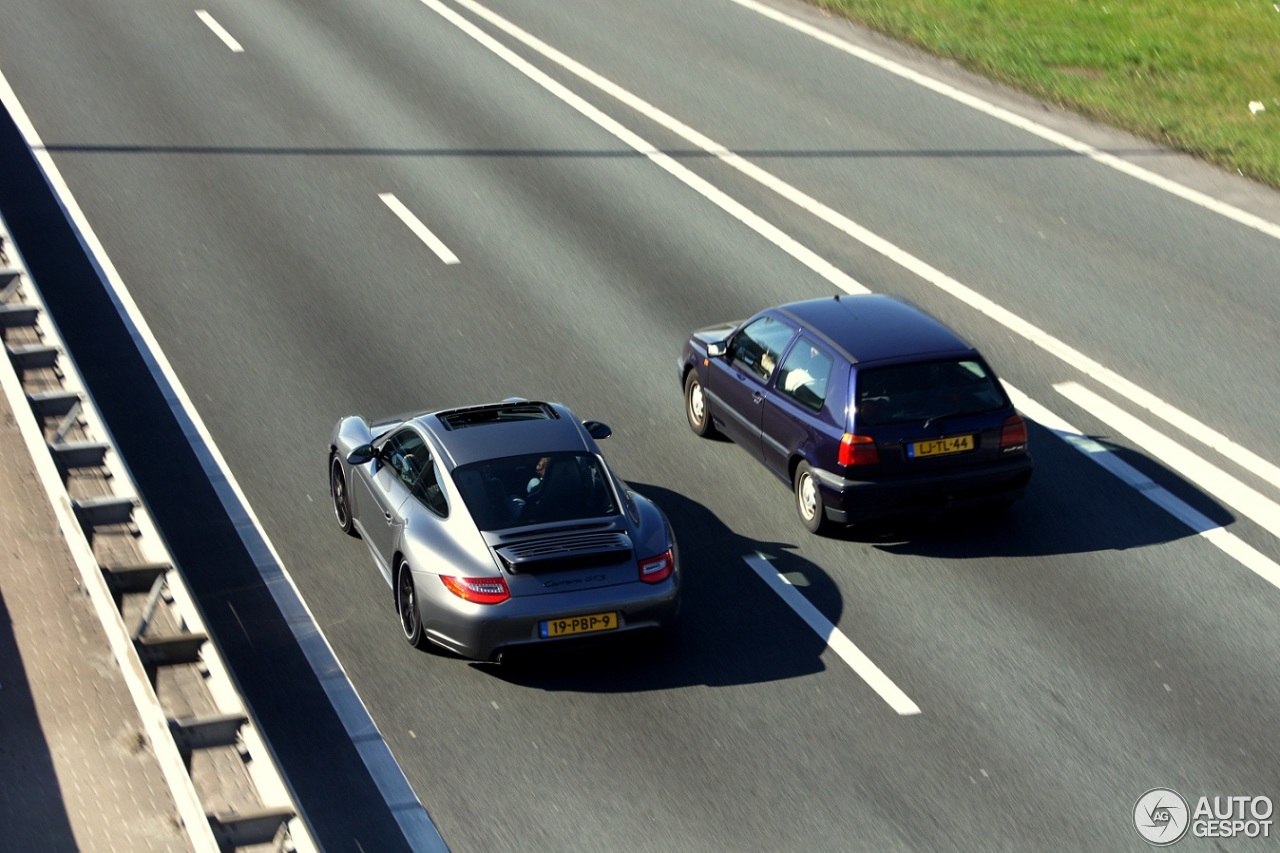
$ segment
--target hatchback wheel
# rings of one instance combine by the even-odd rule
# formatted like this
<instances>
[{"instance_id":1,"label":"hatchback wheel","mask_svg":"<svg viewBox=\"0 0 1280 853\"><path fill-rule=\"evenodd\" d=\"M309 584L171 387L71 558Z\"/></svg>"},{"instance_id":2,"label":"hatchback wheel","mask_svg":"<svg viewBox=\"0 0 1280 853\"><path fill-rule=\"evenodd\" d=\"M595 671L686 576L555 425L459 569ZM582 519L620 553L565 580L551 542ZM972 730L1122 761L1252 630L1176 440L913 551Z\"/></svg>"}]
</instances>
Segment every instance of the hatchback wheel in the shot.
<instances>
[{"instance_id":1,"label":"hatchback wheel","mask_svg":"<svg viewBox=\"0 0 1280 853\"><path fill-rule=\"evenodd\" d=\"M396 579L396 602L403 635L408 643L417 648L422 648L425 644L425 633L423 628L415 583L409 565L402 561L398 567Z\"/></svg>"},{"instance_id":2,"label":"hatchback wheel","mask_svg":"<svg viewBox=\"0 0 1280 853\"><path fill-rule=\"evenodd\" d=\"M330 487L337 524L343 532L353 536L360 536L355 530L350 510L346 481L341 462L335 454L331 457L330 470Z\"/></svg>"},{"instance_id":3,"label":"hatchback wheel","mask_svg":"<svg viewBox=\"0 0 1280 853\"><path fill-rule=\"evenodd\" d=\"M800 521L809 532L818 533L825 531L829 526L819 485L808 463L801 461L794 475L794 487L796 506Z\"/></svg>"},{"instance_id":4,"label":"hatchback wheel","mask_svg":"<svg viewBox=\"0 0 1280 853\"><path fill-rule=\"evenodd\" d=\"M707 437L715 432L711 422L708 405L704 391L696 370L690 370L686 378L684 390L686 415L690 427L695 434L701 437Z\"/></svg>"}]
</instances>

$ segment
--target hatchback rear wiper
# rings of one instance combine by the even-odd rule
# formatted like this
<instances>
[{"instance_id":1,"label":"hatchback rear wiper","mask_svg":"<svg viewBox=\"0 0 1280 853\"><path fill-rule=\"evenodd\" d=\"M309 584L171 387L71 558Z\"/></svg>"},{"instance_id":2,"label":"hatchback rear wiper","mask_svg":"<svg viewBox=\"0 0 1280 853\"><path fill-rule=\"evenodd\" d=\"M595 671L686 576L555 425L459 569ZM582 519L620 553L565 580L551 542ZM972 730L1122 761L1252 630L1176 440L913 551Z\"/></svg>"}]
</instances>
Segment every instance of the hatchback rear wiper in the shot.
<instances>
[{"instance_id":1,"label":"hatchback rear wiper","mask_svg":"<svg viewBox=\"0 0 1280 853\"><path fill-rule=\"evenodd\" d=\"M965 410L962 409L942 414L931 416L925 420L922 426L922 429L928 429L930 425L937 421L947 420L948 419L965 414Z\"/></svg>"}]
</instances>

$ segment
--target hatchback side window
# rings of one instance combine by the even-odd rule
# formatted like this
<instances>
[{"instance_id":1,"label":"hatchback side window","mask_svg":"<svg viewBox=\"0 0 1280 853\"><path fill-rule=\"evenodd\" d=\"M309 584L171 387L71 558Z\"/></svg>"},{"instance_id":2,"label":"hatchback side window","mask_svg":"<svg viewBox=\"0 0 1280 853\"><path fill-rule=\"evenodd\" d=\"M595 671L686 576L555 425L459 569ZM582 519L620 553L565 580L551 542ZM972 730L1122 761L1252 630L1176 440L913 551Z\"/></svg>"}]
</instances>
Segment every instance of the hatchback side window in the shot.
<instances>
[{"instance_id":1,"label":"hatchback side window","mask_svg":"<svg viewBox=\"0 0 1280 853\"><path fill-rule=\"evenodd\" d=\"M766 316L752 322L735 335L728 349L727 356L732 363L750 372L764 382L769 381L777 365L780 355L793 335L793 329L776 318Z\"/></svg>"},{"instance_id":2,"label":"hatchback side window","mask_svg":"<svg viewBox=\"0 0 1280 853\"><path fill-rule=\"evenodd\" d=\"M781 391L803 405L815 411L821 411L827 394L828 384L834 365L834 358L802 335L791 350L779 371L777 386Z\"/></svg>"}]
</instances>

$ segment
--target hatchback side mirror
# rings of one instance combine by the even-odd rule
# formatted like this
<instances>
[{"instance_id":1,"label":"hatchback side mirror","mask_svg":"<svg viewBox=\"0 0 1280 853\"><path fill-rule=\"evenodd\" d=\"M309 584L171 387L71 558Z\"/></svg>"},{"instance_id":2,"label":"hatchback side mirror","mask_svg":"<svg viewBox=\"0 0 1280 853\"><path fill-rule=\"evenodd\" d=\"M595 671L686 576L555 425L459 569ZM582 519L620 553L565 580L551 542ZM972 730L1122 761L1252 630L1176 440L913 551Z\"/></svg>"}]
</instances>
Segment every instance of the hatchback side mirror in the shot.
<instances>
[{"instance_id":1,"label":"hatchback side mirror","mask_svg":"<svg viewBox=\"0 0 1280 853\"><path fill-rule=\"evenodd\" d=\"M609 437L613 434L611 428L603 422L592 420L582 422L584 427L593 439L601 440Z\"/></svg>"},{"instance_id":2,"label":"hatchback side mirror","mask_svg":"<svg viewBox=\"0 0 1280 853\"><path fill-rule=\"evenodd\" d=\"M369 444L364 444L356 447L348 454L347 459L348 464L355 465L362 465L374 459L377 454L373 446Z\"/></svg>"},{"instance_id":3,"label":"hatchback side mirror","mask_svg":"<svg viewBox=\"0 0 1280 853\"><path fill-rule=\"evenodd\" d=\"M727 341L720 341L707 344L707 353L708 357L715 358L721 357L725 355L727 351Z\"/></svg>"}]
</instances>

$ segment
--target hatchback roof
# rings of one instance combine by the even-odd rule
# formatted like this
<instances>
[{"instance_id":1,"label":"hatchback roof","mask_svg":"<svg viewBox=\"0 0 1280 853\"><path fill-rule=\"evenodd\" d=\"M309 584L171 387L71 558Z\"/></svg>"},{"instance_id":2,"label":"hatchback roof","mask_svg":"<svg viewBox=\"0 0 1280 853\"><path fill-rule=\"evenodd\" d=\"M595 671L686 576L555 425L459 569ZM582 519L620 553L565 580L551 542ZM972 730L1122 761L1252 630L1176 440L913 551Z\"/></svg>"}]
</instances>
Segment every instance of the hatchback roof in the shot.
<instances>
[{"instance_id":1,"label":"hatchback roof","mask_svg":"<svg viewBox=\"0 0 1280 853\"><path fill-rule=\"evenodd\" d=\"M942 323L905 300L882 294L860 294L802 301L779 306L777 310L818 333L841 350L854 363L958 351L971 352L973 347Z\"/></svg>"},{"instance_id":2,"label":"hatchback roof","mask_svg":"<svg viewBox=\"0 0 1280 853\"><path fill-rule=\"evenodd\" d=\"M566 451L584 452L589 448L585 432L569 410L557 404L520 400L497 404L436 412L419 416L416 421L431 433L450 457L452 467L498 458L533 453L550 453Z\"/></svg>"}]
</instances>

